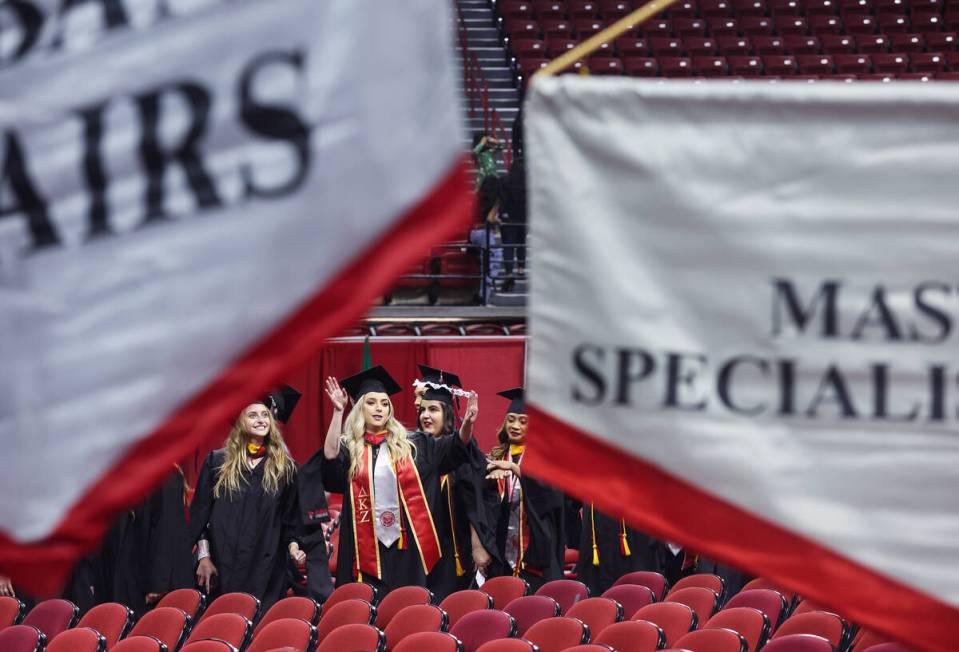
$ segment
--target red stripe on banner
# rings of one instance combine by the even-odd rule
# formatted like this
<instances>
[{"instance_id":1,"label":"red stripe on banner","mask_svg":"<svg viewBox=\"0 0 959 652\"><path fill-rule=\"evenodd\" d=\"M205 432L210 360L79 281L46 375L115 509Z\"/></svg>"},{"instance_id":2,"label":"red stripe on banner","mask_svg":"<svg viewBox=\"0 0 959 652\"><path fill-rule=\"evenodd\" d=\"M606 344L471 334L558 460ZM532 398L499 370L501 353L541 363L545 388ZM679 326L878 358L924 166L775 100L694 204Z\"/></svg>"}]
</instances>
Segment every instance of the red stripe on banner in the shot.
<instances>
[{"instance_id":1,"label":"red stripe on banner","mask_svg":"<svg viewBox=\"0 0 959 652\"><path fill-rule=\"evenodd\" d=\"M817 602L838 610L845 617L930 652L954 652L959 649L959 609L851 560L814 541L750 513L550 415L527 403L530 435L523 463L524 472L539 477L585 502L592 501L608 514L624 517L642 531L665 540L673 541L753 574L766 577Z\"/></svg>"},{"instance_id":2,"label":"red stripe on banner","mask_svg":"<svg viewBox=\"0 0 959 652\"><path fill-rule=\"evenodd\" d=\"M115 514L143 499L174 470L172 465L215 438L223 437L243 406L317 353L328 337L334 336L368 310L373 299L387 290L392 282L418 257L425 255L429 247L461 230L472 218L474 197L468 181L469 158L460 156L425 197L406 211L364 250L358 252L347 266L266 335L242 354L196 395L174 411L158 428L131 447L114 466L73 505L48 539L21 545L0 532L0 573L10 576L15 585L44 596L57 593L77 559L97 545Z\"/></svg>"}]
</instances>

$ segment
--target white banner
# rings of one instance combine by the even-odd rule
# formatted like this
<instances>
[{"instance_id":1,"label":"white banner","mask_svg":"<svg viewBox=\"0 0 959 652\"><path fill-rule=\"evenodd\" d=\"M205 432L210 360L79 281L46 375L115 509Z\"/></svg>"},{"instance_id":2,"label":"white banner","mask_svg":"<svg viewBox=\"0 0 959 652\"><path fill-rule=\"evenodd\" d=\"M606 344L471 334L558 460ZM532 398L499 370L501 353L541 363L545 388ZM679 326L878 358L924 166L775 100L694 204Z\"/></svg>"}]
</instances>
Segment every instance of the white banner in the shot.
<instances>
[{"instance_id":1,"label":"white banner","mask_svg":"<svg viewBox=\"0 0 959 652\"><path fill-rule=\"evenodd\" d=\"M5 463L0 479L0 533L19 543L47 538L75 502L137 442L160 427L180 407L363 255L399 271L420 251L390 257L377 242L457 168L462 145L448 3L440 0L408 0L397 5L355 0L222 1L82 3L97 11L61 17L49 11L37 30L8 5L3 17L22 28L3 43L0 71L0 437ZM238 378L262 376L258 390L282 372L253 366L235 371ZM357 284L342 291L370 299L384 288ZM276 353L303 356L302 345L291 341ZM51 3L27 3L23 6L50 11ZM125 8L125 20L102 10ZM356 307L338 321L359 317Z\"/></svg>"},{"instance_id":2,"label":"white banner","mask_svg":"<svg viewBox=\"0 0 959 652\"><path fill-rule=\"evenodd\" d=\"M535 253L530 314L531 346L529 397L536 410L770 523L953 606L959 605L959 574L955 570L959 523L959 287L954 274L959 225L959 87L945 85L655 83L563 77L537 80L525 115L531 190L531 248ZM737 523L728 523L728 539L746 548L756 542L736 541ZM764 572L761 560L749 570Z\"/></svg>"}]
</instances>

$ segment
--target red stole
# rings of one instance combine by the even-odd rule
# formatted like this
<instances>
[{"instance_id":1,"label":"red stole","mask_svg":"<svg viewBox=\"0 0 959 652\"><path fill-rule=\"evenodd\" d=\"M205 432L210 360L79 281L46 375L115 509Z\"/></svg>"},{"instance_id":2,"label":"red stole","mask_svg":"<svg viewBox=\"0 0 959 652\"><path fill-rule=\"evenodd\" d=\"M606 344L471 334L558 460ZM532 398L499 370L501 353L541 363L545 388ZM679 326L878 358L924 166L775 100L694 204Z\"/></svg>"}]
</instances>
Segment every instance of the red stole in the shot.
<instances>
[{"instance_id":1,"label":"red stole","mask_svg":"<svg viewBox=\"0 0 959 652\"><path fill-rule=\"evenodd\" d=\"M364 573L382 580L382 575L378 545L373 514L374 497L372 468L373 464L373 448L369 445L364 445L363 453L351 482L351 509L353 518L354 550L354 574L361 580ZM411 457L392 465L397 478L400 501L415 538L425 573L429 573L442 554L439 540L418 471ZM400 548L404 547L404 529L401 528Z\"/></svg>"}]
</instances>

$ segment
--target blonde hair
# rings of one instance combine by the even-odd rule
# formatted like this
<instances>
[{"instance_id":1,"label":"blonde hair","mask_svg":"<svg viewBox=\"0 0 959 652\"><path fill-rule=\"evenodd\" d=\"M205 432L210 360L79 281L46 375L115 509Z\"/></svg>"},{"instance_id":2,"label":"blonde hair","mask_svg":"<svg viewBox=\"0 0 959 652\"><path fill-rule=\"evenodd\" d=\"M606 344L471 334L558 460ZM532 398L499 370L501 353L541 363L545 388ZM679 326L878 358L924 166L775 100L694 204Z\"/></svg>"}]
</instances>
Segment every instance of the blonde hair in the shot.
<instances>
[{"instance_id":1,"label":"blonde hair","mask_svg":"<svg viewBox=\"0 0 959 652\"><path fill-rule=\"evenodd\" d=\"M346 445L350 455L349 477L352 481L357 469L359 461L364 453L365 441L364 437L366 430L361 397L354 405L347 417L341 441ZM386 440L390 456L394 464L410 457L415 457L415 446L409 438L406 428L395 419L393 405L390 399L389 404L389 412L386 422L385 429L387 433Z\"/></svg>"},{"instance_id":2,"label":"blonde hair","mask_svg":"<svg viewBox=\"0 0 959 652\"><path fill-rule=\"evenodd\" d=\"M241 490L241 483L247 483L242 473L250 468L244 451L249 439L244 427L243 413L237 419L225 443L225 458L218 470L218 477L213 490L214 497L218 498L225 492L231 498ZM296 465L288 450L281 432L271 411L269 434L264 438L264 443L267 447L267 452L263 462L264 470L262 486L265 491L275 495L280 491L281 485L293 482L296 471Z\"/></svg>"}]
</instances>

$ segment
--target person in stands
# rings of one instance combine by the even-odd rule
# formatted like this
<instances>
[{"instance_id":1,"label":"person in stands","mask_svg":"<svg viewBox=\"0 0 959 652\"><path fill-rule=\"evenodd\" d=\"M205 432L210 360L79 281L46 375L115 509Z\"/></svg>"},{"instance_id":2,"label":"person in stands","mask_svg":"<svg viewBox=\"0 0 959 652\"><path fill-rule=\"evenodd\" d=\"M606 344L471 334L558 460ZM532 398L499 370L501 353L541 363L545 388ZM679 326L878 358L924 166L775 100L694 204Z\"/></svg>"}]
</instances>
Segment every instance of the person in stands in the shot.
<instances>
[{"instance_id":1,"label":"person in stands","mask_svg":"<svg viewBox=\"0 0 959 652\"><path fill-rule=\"evenodd\" d=\"M372 584L382 595L396 587L407 585L426 586L426 579L442 555L434 514L440 495L440 478L468 460L466 444L470 441L477 411L477 400L472 396L459 434L436 437L420 432L409 433L396 419L390 397L400 392L400 387L382 366L377 366L343 380L341 386L334 377L326 380L326 392L335 408L322 453L323 480L327 490L344 493L336 578L337 584L359 581ZM343 417L350 397L355 403L343 423Z\"/></svg>"},{"instance_id":2,"label":"person in stands","mask_svg":"<svg viewBox=\"0 0 959 652\"><path fill-rule=\"evenodd\" d=\"M490 520L496 524L497 553L489 569L490 576L511 574L526 579L533 591L547 581L562 578L565 547L564 516L564 497L562 493L522 474L522 461L526 443L527 423L523 388L516 388L498 393L511 401L497 437L499 444L491 451L487 478L491 481L486 492Z\"/></svg>"},{"instance_id":3,"label":"person in stands","mask_svg":"<svg viewBox=\"0 0 959 652\"><path fill-rule=\"evenodd\" d=\"M275 392L245 407L230 432L224 448L211 452L203 462L191 508L191 541L198 545L197 583L207 592L214 595L232 592L247 592L259 598L264 612L285 595L288 587L288 557L301 564L307 556L300 548L300 519L296 477L296 465L287 448L277 422L288 418L293 406L285 404L282 392Z\"/></svg>"}]
</instances>

